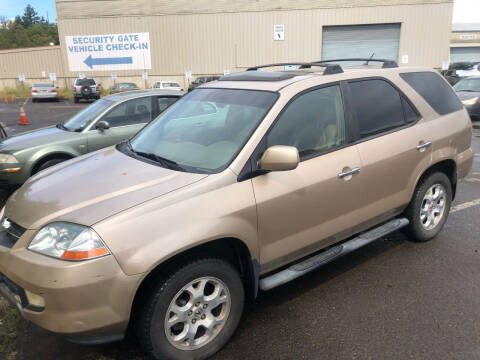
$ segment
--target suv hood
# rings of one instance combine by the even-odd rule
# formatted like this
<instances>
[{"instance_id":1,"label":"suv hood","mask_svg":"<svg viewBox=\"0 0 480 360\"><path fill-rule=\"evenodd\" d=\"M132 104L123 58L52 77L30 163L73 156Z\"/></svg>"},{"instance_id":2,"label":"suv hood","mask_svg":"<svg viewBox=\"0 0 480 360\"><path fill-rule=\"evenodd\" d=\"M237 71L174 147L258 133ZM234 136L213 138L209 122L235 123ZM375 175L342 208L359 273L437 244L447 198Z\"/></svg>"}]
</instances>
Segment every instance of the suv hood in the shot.
<instances>
[{"instance_id":1,"label":"suv hood","mask_svg":"<svg viewBox=\"0 0 480 360\"><path fill-rule=\"evenodd\" d=\"M48 127L31 131L9 137L0 142L0 152L5 152L13 153L24 149L42 145L71 138L77 137L81 134L75 132L71 132L59 129L55 127Z\"/></svg>"},{"instance_id":2,"label":"suv hood","mask_svg":"<svg viewBox=\"0 0 480 360\"><path fill-rule=\"evenodd\" d=\"M181 188L207 177L207 175L174 171L144 162L130 157L120 152L114 146L103 150L70 160L43 171L32 177L8 199L5 209L5 215L21 226L28 229L37 229L53 221L67 221L90 226L121 211L157 197Z\"/></svg>"}]
</instances>

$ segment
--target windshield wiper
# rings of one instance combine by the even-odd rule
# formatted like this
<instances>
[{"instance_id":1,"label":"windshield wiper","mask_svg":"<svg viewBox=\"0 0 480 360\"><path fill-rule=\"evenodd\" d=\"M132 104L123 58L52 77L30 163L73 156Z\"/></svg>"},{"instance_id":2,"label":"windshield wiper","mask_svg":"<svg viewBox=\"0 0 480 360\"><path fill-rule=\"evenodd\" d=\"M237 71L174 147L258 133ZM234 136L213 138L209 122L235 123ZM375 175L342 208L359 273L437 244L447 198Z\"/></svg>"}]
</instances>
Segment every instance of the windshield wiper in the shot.
<instances>
[{"instance_id":1,"label":"windshield wiper","mask_svg":"<svg viewBox=\"0 0 480 360\"><path fill-rule=\"evenodd\" d=\"M153 153L138 151L132 149L131 145L127 141L127 145L132 152L137 155L154 161L161 164L163 166L167 168L179 170L184 170L184 168L176 162L172 160L162 157Z\"/></svg>"},{"instance_id":2,"label":"windshield wiper","mask_svg":"<svg viewBox=\"0 0 480 360\"><path fill-rule=\"evenodd\" d=\"M463 89L462 89L456 90L458 92L462 91L463 92L480 92L480 90Z\"/></svg>"},{"instance_id":3,"label":"windshield wiper","mask_svg":"<svg viewBox=\"0 0 480 360\"><path fill-rule=\"evenodd\" d=\"M62 130L71 131L62 124L64 123L60 123L56 125L57 128Z\"/></svg>"}]
</instances>

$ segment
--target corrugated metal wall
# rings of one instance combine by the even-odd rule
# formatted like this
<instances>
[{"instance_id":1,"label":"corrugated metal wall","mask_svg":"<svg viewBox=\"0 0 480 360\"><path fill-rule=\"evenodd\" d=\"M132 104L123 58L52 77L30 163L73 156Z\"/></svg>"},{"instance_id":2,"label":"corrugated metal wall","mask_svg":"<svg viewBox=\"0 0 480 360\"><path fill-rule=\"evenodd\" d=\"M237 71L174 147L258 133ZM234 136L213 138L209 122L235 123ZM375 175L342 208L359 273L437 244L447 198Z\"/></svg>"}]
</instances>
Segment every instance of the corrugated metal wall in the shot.
<instances>
[{"instance_id":1,"label":"corrugated metal wall","mask_svg":"<svg viewBox=\"0 0 480 360\"><path fill-rule=\"evenodd\" d=\"M5 50L0 50L0 88L6 86L15 87L18 82L18 73L24 73L29 83L36 81L43 81L48 80L49 73L56 73L58 77L64 76L63 71L61 52L60 46L50 46L48 47L41 47ZM46 77L42 78L42 72L45 72Z\"/></svg>"},{"instance_id":2,"label":"corrugated metal wall","mask_svg":"<svg viewBox=\"0 0 480 360\"><path fill-rule=\"evenodd\" d=\"M225 68L233 72L255 64L290 61L307 61L321 59L322 35L322 26L389 23L401 23L401 30L399 55L409 55L409 65L423 65L440 68L442 61L448 60L453 3L451 0L428 1L400 0L381 1L377 0L330 1L244 0L238 1L216 0L154 0L150 1L112 0L92 1L56 0L61 47L61 56L51 56L59 59L57 74L64 68L69 84L79 74L69 72L65 48L65 35L87 35L138 32L150 32L152 68L149 72L148 85L159 79L171 79L186 85L185 70L191 70L193 75L222 74ZM134 81L142 87L141 70L133 71L117 71L119 80ZM96 72L86 72L87 76L94 76L105 86L111 86L110 72ZM273 41L273 24L285 24L285 41ZM11 69L8 65L8 77L16 77L19 72L31 72L26 68L22 71L16 66ZM206 12L211 9L206 13L159 16L152 13L185 12ZM373 4L390 4L394 3L413 4L417 5L367 6ZM325 7L306 10L285 10L288 6L292 8L313 7ZM255 11L260 7L264 9L282 9L282 11ZM121 16L101 17L110 14L116 14L119 8ZM346 6L338 8L325 8L332 6ZM235 13L240 7L244 12ZM149 15L135 16L140 13ZM33 61L32 68L37 69Z\"/></svg>"},{"instance_id":3,"label":"corrugated metal wall","mask_svg":"<svg viewBox=\"0 0 480 360\"><path fill-rule=\"evenodd\" d=\"M333 0L217 0L134 0L56 0L57 6L57 15L59 19L87 18L96 17L115 17L145 15L161 15L172 14L225 13L291 10L372 6L406 5L428 3L452 3L454 0Z\"/></svg>"}]
</instances>

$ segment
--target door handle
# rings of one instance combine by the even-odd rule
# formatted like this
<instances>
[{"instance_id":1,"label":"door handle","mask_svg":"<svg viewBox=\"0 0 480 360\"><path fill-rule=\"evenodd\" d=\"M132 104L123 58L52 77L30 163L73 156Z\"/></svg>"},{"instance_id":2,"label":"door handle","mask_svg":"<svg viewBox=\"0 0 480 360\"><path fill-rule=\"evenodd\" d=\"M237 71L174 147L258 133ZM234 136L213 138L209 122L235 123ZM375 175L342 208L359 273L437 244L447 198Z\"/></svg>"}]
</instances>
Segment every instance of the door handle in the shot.
<instances>
[{"instance_id":1,"label":"door handle","mask_svg":"<svg viewBox=\"0 0 480 360\"><path fill-rule=\"evenodd\" d=\"M338 175L339 178L342 178L359 173L360 172L360 168L358 167L356 167L349 171L343 172L339 174Z\"/></svg>"},{"instance_id":2,"label":"door handle","mask_svg":"<svg viewBox=\"0 0 480 360\"><path fill-rule=\"evenodd\" d=\"M433 144L429 141L428 141L424 143L416 146L416 149L421 152L422 152L427 148L431 146Z\"/></svg>"}]
</instances>

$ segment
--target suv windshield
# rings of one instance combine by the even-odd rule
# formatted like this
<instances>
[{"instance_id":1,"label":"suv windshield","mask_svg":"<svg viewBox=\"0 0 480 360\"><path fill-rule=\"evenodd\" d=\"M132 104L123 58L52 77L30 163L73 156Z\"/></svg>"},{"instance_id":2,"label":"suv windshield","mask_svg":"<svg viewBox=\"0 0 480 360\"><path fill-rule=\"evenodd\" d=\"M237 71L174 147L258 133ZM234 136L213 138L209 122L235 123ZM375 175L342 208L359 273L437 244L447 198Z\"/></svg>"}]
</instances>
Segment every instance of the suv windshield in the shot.
<instances>
[{"instance_id":1,"label":"suv windshield","mask_svg":"<svg viewBox=\"0 0 480 360\"><path fill-rule=\"evenodd\" d=\"M176 165L177 169L195 172L217 172L227 167L277 99L277 93L262 91L222 89L199 89L194 91L174 104L159 117L142 130L130 143L131 151L144 157L148 154L150 159L164 159L158 163L164 165L168 161Z\"/></svg>"},{"instance_id":2,"label":"suv windshield","mask_svg":"<svg viewBox=\"0 0 480 360\"><path fill-rule=\"evenodd\" d=\"M95 85L95 83L94 79L77 79L76 84L78 86L90 86Z\"/></svg>"},{"instance_id":3,"label":"suv windshield","mask_svg":"<svg viewBox=\"0 0 480 360\"><path fill-rule=\"evenodd\" d=\"M82 131L86 127L99 115L110 106L115 102L105 99L100 99L95 102L80 112L63 124L62 128L64 128L69 131Z\"/></svg>"},{"instance_id":4,"label":"suv windshield","mask_svg":"<svg viewBox=\"0 0 480 360\"><path fill-rule=\"evenodd\" d=\"M473 79L462 79L452 87L457 91L461 91L480 92L480 78L477 78Z\"/></svg>"}]
</instances>

